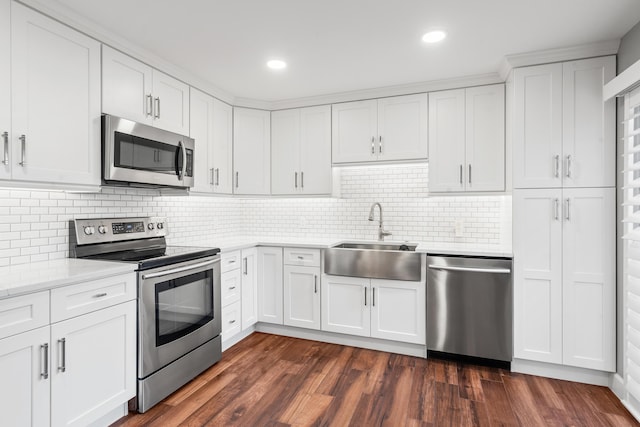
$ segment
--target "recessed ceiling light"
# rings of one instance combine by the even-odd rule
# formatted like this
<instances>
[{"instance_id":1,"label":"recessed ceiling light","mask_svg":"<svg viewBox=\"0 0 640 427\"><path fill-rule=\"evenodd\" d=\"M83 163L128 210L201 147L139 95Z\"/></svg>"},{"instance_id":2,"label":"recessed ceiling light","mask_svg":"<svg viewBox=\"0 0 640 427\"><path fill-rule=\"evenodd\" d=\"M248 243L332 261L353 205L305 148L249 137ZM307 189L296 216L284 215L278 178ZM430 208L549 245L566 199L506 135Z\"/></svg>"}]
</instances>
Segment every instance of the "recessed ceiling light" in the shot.
<instances>
[{"instance_id":1,"label":"recessed ceiling light","mask_svg":"<svg viewBox=\"0 0 640 427\"><path fill-rule=\"evenodd\" d=\"M436 31L431 31L424 34L422 38L423 42L428 43L436 43L441 41L446 37L446 33L443 31L438 30Z\"/></svg>"},{"instance_id":2,"label":"recessed ceiling light","mask_svg":"<svg viewBox=\"0 0 640 427\"><path fill-rule=\"evenodd\" d=\"M285 62L281 60L273 59L275 60L270 60L267 62L267 66L272 69L276 70L280 70L286 68L287 66L286 62Z\"/></svg>"}]
</instances>

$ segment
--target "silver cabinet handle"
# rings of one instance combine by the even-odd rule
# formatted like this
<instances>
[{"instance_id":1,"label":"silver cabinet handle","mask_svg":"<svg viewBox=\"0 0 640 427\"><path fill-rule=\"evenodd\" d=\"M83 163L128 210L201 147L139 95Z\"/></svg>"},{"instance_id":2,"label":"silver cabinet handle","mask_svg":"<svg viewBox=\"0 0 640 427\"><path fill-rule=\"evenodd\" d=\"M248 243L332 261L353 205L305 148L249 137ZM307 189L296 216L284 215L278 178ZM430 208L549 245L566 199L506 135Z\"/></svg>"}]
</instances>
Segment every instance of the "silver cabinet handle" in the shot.
<instances>
[{"instance_id":1,"label":"silver cabinet handle","mask_svg":"<svg viewBox=\"0 0 640 427\"><path fill-rule=\"evenodd\" d=\"M296 257L300 260L304 260L304 256L298 256Z\"/></svg>"},{"instance_id":2,"label":"silver cabinet handle","mask_svg":"<svg viewBox=\"0 0 640 427\"><path fill-rule=\"evenodd\" d=\"M43 356L44 368L42 373L41 371L41 377L45 379L48 379L49 375L49 345L50 344L46 343L40 346L40 347L43 352Z\"/></svg>"},{"instance_id":3,"label":"silver cabinet handle","mask_svg":"<svg viewBox=\"0 0 640 427\"><path fill-rule=\"evenodd\" d=\"M210 185L215 185L214 174L214 168L210 168Z\"/></svg>"},{"instance_id":4,"label":"silver cabinet handle","mask_svg":"<svg viewBox=\"0 0 640 427\"><path fill-rule=\"evenodd\" d=\"M301 188L304 189L304 172L302 171L300 172L301 176Z\"/></svg>"},{"instance_id":5,"label":"silver cabinet handle","mask_svg":"<svg viewBox=\"0 0 640 427\"><path fill-rule=\"evenodd\" d=\"M230 264L234 264L236 262L235 259L231 259L233 260L229 260L228 263Z\"/></svg>"},{"instance_id":6,"label":"silver cabinet handle","mask_svg":"<svg viewBox=\"0 0 640 427\"><path fill-rule=\"evenodd\" d=\"M463 166L461 163L459 166L459 181L462 186L463 183Z\"/></svg>"},{"instance_id":7,"label":"silver cabinet handle","mask_svg":"<svg viewBox=\"0 0 640 427\"><path fill-rule=\"evenodd\" d=\"M429 264L427 268L438 270L448 271L465 272L473 272L497 274L510 274L512 269L504 268L488 268L466 267L445 266L439 265L433 265Z\"/></svg>"},{"instance_id":8,"label":"silver cabinet handle","mask_svg":"<svg viewBox=\"0 0 640 427\"><path fill-rule=\"evenodd\" d=\"M207 261L200 263L195 264L161 271L153 273L145 274L141 275L143 280L161 277L177 273L185 272L186 271L198 269L221 261L218 259L214 259L216 260Z\"/></svg>"},{"instance_id":9,"label":"silver cabinet handle","mask_svg":"<svg viewBox=\"0 0 640 427\"><path fill-rule=\"evenodd\" d=\"M8 131L7 133L6 131L2 133L2 137L4 142L4 157L2 163L2 164L7 165L9 164L9 148Z\"/></svg>"},{"instance_id":10,"label":"silver cabinet handle","mask_svg":"<svg viewBox=\"0 0 640 427\"><path fill-rule=\"evenodd\" d=\"M161 98L157 97L154 99L155 103L154 114L154 118L159 119L160 117L160 99Z\"/></svg>"},{"instance_id":11,"label":"silver cabinet handle","mask_svg":"<svg viewBox=\"0 0 640 427\"><path fill-rule=\"evenodd\" d=\"M560 199L556 198L554 200L554 210L555 214L554 215L554 219L557 220L559 219L559 200Z\"/></svg>"},{"instance_id":12,"label":"silver cabinet handle","mask_svg":"<svg viewBox=\"0 0 640 427\"><path fill-rule=\"evenodd\" d=\"M106 292L102 292L104 293L99 293L95 295L94 294L94 298L102 298L108 295L107 294Z\"/></svg>"},{"instance_id":13,"label":"silver cabinet handle","mask_svg":"<svg viewBox=\"0 0 640 427\"><path fill-rule=\"evenodd\" d=\"M153 98L151 94L147 94L149 95L146 95L146 116L148 117L153 115Z\"/></svg>"},{"instance_id":14,"label":"silver cabinet handle","mask_svg":"<svg viewBox=\"0 0 640 427\"><path fill-rule=\"evenodd\" d=\"M317 283L317 275L314 275L314 293L317 293L318 292Z\"/></svg>"},{"instance_id":15,"label":"silver cabinet handle","mask_svg":"<svg viewBox=\"0 0 640 427\"><path fill-rule=\"evenodd\" d=\"M471 186L472 182L472 167L470 163L468 166L468 182Z\"/></svg>"},{"instance_id":16,"label":"silver cabinet handle","mask_svg":"<svg viewBox=\"0 0 640 427\"><path fill-rule=\"evenodd\" d=\"M219 168L216 168L216 184L214 185L219 186Z\"/></svg>"},{"instance_id":17,"label":"silver cabinet handle","mask_svg":"<svg viewBox=\"0 0 640 427\"><path fill-rule=\"evenodd\" d=\"M243 271L244 275L247 275L248 273L248 260L245 256L245 258L243 258Z\"/></svg>"},{"instance_id":18,"label":"silver cabinet handle","mask_svg":"<svg viewBox=\"0 0 640 427\"><path fill-rule=\"evenodd\" d=\"M367 306L367 289L368 288L364 287L364 305Z\"/></svg>"},{"instance_id":19,"label":"silver cabinet handle","mask_svg":"<svg viewBox=\"0 0 640 427\"><path fill-rule=\"evenodd\" d=\"M66 370L66 339L64 338L57 340L61 347L61 364L58 368L58 371L63 372L67 371Z\"/></svg>"},{"instance_id":20,"label":"silver cabinet handle","mask_svg":"<svg viewBox=\"0 0 640 427\"><path fill-rule=\"evenodd\" d=\"M234 324L236 322L235 318L234 320L230 320L229 323L230 324Z\"/></svg>"},{"instance_id":21,"label":"silver cabinet handle","mask_svg":"<svg viewBox=\"0 0 640 427\"><path fill-rule=\"evenodd\" d=\"M382 154L382 136L379 136L379 154Z\"/></svg>"},{"instance_id":22,"label":"silver cabinet handle","mask_svg":"<svg viewBox=\"0 0 640 427\"><path fill-rule=\"evenodd\" d=\"M570 200L571 199L567 198L565 200L566 205L565 218L568 222L570 219Z\"/></svg>"},{"instance_id":23,"label":"silver cabinet handle","mask_svg":"<svg viewBox=\"0 0 640 427\"><path fill-rule=\"evenodd\" d=\"M17 164L24 167L26 164L26 137L23 133L19 138L21 142L21 161Z\"/></svg>"},{"instance_id":24,"label":"silver cabinet handle","mask_svg":"<svg viewBox=\"0 0 640 427\"><path fill-rule=\"evenodd\" d=\"M373 287L372 290L372 306L375 307L375 287Z\"/></svg>"},{"instance_id":25,"label":"silver cabinet handle","mask_svg":"<svg viewBox=\"0 0 640 427\"><path fill-rule=\"evenodd\" d=\"M236 289L236 286L232 286L227 289L232 290Z\"/></svg>"},{"instance_id":26,"label":"silver cabinet handle","mask_svg":"<svg viewBox=\"0 0 640 427\"><path fill-rule=\"evenodd\" d=\"M569 178L571 177L571 165L572 157L571 155L567 155L566 158L567 164L566 173L566 177Z\"/></svg>"},{"instance_id":27,"label":"silver cabinet handle","mask_svg":"<svg viewBox=\"0 0 640 427\"><path fill-rule=\"evenodd\" d=\"M372 136L371 141L371 154L374 155L375 153L375 138L376 137Z\"/></svg>"},{"instance_id":28,"label":"silver cabinet handle","mask_svg":"<svg viewBox=\"0 0 640 427\"><path fill-rule=\"evenodd\" d=\"M236 181L236 188L240 187L239 186L239 172L236 171L235 175Z\"/></svg>"},{"instance_id":29,"label":"silver cabinet handle","mask_svg":"<svg viewBox=\"0 0 640 427\"><path fill-rule=\"evenodd\" d=\"M560 169L559 163L560 157L559 155L555 155L554 157L555 161L555 172L554 176L557 178L559 178L559 167Z\"/></svg>"},{"instance_id":30,"label":"silver cabinet handle","mask_svg":"<svg viewBox=\"0 0 640 427\"><path fill-rule=\"evenodd\" d=\"M294 185L297 190L298 187L298 173L296 172L294 172Z\"/></svg>"}]
</instances>

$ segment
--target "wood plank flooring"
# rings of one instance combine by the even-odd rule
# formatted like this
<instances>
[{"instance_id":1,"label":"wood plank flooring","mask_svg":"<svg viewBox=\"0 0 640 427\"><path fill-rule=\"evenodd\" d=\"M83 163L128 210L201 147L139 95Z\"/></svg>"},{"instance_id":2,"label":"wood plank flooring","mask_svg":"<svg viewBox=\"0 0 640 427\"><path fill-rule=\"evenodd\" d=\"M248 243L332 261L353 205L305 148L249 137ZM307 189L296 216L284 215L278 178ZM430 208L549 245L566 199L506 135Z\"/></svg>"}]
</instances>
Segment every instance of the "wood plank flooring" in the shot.
<instances>
[{"instance_id":1,"label":"wood plank flooring","mask_svg":"<svg viewBox=\"0 0 640 427\"><path fill-rule=\"evenodd\" d=\"M504 370L433 359L425 359L259 333L254 334L225 352L221 361L144 414L132 414L118 421L115 426L374 426L640 426L608 388L513 373Z\"/></svg>"}]
</instances>

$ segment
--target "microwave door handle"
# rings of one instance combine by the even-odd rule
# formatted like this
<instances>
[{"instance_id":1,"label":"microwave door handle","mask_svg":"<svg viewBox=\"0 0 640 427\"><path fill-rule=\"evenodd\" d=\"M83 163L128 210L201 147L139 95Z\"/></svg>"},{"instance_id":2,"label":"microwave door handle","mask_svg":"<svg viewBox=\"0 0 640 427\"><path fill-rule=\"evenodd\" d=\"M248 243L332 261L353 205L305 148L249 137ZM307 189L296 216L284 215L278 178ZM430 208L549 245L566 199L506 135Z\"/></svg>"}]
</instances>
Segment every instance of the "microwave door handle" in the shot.
<instances>
[{"instance_id":1,"label":"microwave door handle","mask_svg":"<svg viewBox=\"0 0 640 427\"><path fill-rule=\"evenodd\" d=\"M181 141L178 142L179 150L176 154L176 173L180 181L182 181L184 177L186 165L186 149L184 143ZM182 163L180 159L182 155Z\"/></svg>"}]
</instances>

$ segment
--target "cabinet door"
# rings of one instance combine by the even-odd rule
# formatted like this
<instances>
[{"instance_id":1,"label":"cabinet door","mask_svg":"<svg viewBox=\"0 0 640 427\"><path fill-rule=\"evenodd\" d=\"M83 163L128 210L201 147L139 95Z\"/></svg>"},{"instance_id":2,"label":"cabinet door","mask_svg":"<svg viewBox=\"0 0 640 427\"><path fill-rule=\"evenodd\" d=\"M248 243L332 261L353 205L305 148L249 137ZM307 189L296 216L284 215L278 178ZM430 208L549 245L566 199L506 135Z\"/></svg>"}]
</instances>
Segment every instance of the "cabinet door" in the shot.
<instances>
[{"instance_id":1,"label":"cabinet door","mask_svg":"<svg viewBox=\"0 0 640 427\"><path fill-rule=\"evenodd\" d=\"M276 111L271 113L271 143L272 147L271 156L271 176L272 194L284 195L295 194L301 192L301 184L300 149L301 145L300 136L300 109L292 109L288 110Z\"/></svg>"},{"instance_id":2,"label":"cabinet door","mask_svg":"<svg viewBox=\"0 0 640 427\"><path fill-rule=\"evenodd\" d=\"M241 301L235 302L222 308L222 341L226 341L233 337L237 334L241 332L241 312L242 314L241 305Z\"/></svg>"},{"instance_id":3,"label":"cabinet door","mask_svg":"<svg viewBox=\"0 0 640 427\"><path fill-rule=\"evenodd\" d=\"M466 89L465 94L466 113L465 120L466 140L465 144L466 172L466 191L504 191L505 187L505 99L504 84L499 85L483 86Z\"/></svg>"},{"instance_id":4,"label":"cabinet door","mask_svg":"<svg viewBox=\"0 0 640 427\"><path fill-rule=\"evenodd\" d=\"M538 66L514 69L513 154L513 180L514 188L539 188L558 187L562 185L561 171L562 153L562 64L551 64Z\"/></svg>"},{"instance_id":5,"label":"cabinet door","mask_svg":"<svg viewBox=\"0 0 640 427\"><path fill-rule=\"evenodd\" d=\"M368 100L336 104L332 104L332 163L366 162L377 160L377 100Z\"/></svg>"},{"instance_id":6,"label":"cabinet door","mask_svg":"<svg viewBox=\"0 0 640 427\"><path fill-rule=\"evenodd\" d=\"M370 336L371 330L370 307L371 302L370 287L370 280L362 278L337 276L323 275L321 282L322 313L321 318L322 330L361 336Z\"/></svg>"},{"instance_id":7,"label":"cabinet door","mask_svg":"<svg viewBox=\"0 0 640 427\"><path fill-rule=\"evenodd\" d=\"M234 133L234 169L235 177L234 194L270 194L270 112L266 111L243 108L234 108L234 121L233 125Z\"/></svg>"},{"instance_id":8,"label":"cabinet door","mask_svg":"<svg viewBox=\"0 0 640 427\"><path fill-rule=\"evenodd\" d=\"M615 262L615 188L587 188L585 189L565 189L563 193L564 202L563 251L563 299L564 303L563 322L563 364L598 370L614 372L616 367L615 354L616 337L615 332L616 287Z\"/></svg>"},{"instance_id":9,"label":"cabinet door","mask_svg":"<svg viewBox=\"0 0 640 427\"><path fill-rule=\"evenodd\" d=\"M429 179L428 186L431 192L453 192L464 191L465 185L465 93L464 89L429 93L429 162L428 169Z\"/></svg>"},{"instance_id":10,"label":"cabinet door","mask_svg":"<svg viewBox=\"0 0 640 427\"><path fill-rule=\"evenodd\" d=\"M564 187L596 187L615 186L615 154L616 150L615 135L615 98L603 103L603 86L616 75L615 56L610 56L563 63L563 156L564 166L563 171Z\"/></svg>"},{"instance_id":11,"label":"cabinet door","mask_svg":"<svg viewBox=\"0 0 640 427\"><path fill-rule=\"evenodd\" d=\"M279 324L283 324L283 255L282 248L260 247L258 250L258 275L257 279L258 287L258 321Z\"/></svg>"},{"instance_id":12,"label":"cabinet door","mask_svg":"<svg viewBox=\"0 0 640 427\"><path fill-rule=\"evenodd\" d=\"M154 119L153 125L159 128L184 135L189 135L189 86L178 80L154 69L153 74Z\"/></svg>"},{"instance_id":13,"label":"cabinet door","mask_svg":"<svg viewBox=\"0 0 640 427\"><path fill-rule=\"evenodd\" d=\"M152 90L152 68L103 44L102 49L102 112L146 124L151 125L153 121Z\"/></svg>"},{"instance_id":14,"label":"cabinet door","mask_svg":"<svg viewBox=\"0 0 640 427\"><path fill-rule=\"evenodd\" d=\"M300 109L300 144L300 181L301 189L304 194L330 194L332 189L331 146L331 109L329 105Z\"/></svg>"},{"instance_id":15,"label":"cabinet door","mask_svg":"<svg viewBox=\"0 0 640 427\"><path fill-rule=\"evenodd\" d=\"M426 345L426 291L424 282L396 281L391 280L371 279L371 337Z\"/></svg>"},{"instance_id":16,"label":"cabinet door","mask_svg":"<svg viewBox=\"0 0 640 427\"><path fill-rule=\"evenodd\" d=\"M53 324L51 328L51 362L52 366L51 385L51 421L54 426L82 426L90 424L120 405L125 403L136 394L136 301L130 301L125 303Z\"/></svg>"},{"instance_id":17,"label":"cabinet door","mask_svg":"<svg viewBox=\"0 0 640 427\"><path fill-rule=\"evenodd\" d=\"M18 3L11 3L11 16L12 53L11 58L12 83L13 179L91 185L100 185L100 43Z\"/></svg>"},{"instance_id":18,"label":"cabinet door","mask_svg":"<svg viewBox=\"0 0 640 427\"><path fill-rule=\"evenodd\" d=\"M284 267L284 325L320 330L320 269L316 267L305 267L288 265Z\"/></svg>"},{"instance_id":19,"label":"cabinet door","mask_svg":"<svg viewBox=\"0 0 640 427\"><path fill-rule=\"evenodd\" d=\"M213 127L213 163L215 183L214 188L214 193L225 194L231 194L233 181L232 177L233 169L233 150L232 146L233 142L233 110L231 106L214 98L213 110L214 114Z\"/></svg>"},{"instance_id":20,"label":"cabinet door","mask_svg":"<svg viewBox=\"0 0 640 427\"><path fill-rule=\"evenodd\" d=\"M49 326L47 326L0 340L0 375L2 382L0 389L0 410L2 414L2 424L8 426L50 426L50 379L43 374L51 375L50 365L51 347L44 348L49 345Z\"/></svg>"},{"instance_id":21,"label":"cabinet door","mask_svg":"<svg viewBox=\"0 0 640 427\"><path fill-rule=\"evenodd\" d=\"M376 148L379 160L411 160L426 159L428 152L428 100L427 93L412 95L378 99L378 137Z\"/></svg>"},{"instance_id":22,"label":"cabinet door","mask_svg":"<svg viewBox=\"0 0 640 427\"><path fill-rule=\"evenodd\" d=\"M251 248L242 250L242 320L242 330L244 330L257 322L258 318L258 289L257 262L258 252L257 248Z\"/></svg>"},{"instance_id":23,"label":"cabinet door","mask_svg":"<svg viewBox=\"0 0 640 427\"><path fill-rule=\"evenodd\" d=\"M214 126L213 97L191 88L190 101L190 137L195 140L195 152L196 152L194 168L194 185L191 191L209 193L213 192L215 183L214 178L213 138Z\"/></svg>"},{"instance_id":24,"label":"cabinet door","mask_svg":"<svg viewBox=\"0 0 640 427\"><path fill-rule=\"evenodd\" d=\"M514 190L513 195L513 215L514 233L513 240L514 262L514 356L518 358L553 363L562 363L562 189L534 189L532 190Z\"/></svg>"},{"instance_id":25,"label":"cabinet door","mask_svg":"<svg viewBox=\"0 0 640 427\"><path fill-rule=\"evenodd\" d=\"M11 163L13 158L9 141L11 137L10 120L11 97L9 96L11 87L10 74L10 64L6 64L0 68L0 93L5 95L0 96L0 163L0 179L7 179L11 177ZM10 33L10 8L11 2L8 0L0 0L0 58L11 58Z\"/></svg>"}]
</instances>

